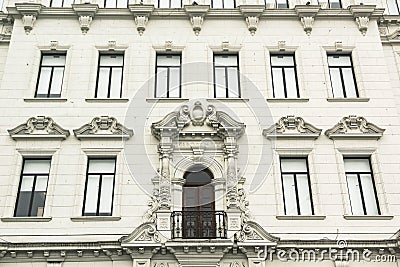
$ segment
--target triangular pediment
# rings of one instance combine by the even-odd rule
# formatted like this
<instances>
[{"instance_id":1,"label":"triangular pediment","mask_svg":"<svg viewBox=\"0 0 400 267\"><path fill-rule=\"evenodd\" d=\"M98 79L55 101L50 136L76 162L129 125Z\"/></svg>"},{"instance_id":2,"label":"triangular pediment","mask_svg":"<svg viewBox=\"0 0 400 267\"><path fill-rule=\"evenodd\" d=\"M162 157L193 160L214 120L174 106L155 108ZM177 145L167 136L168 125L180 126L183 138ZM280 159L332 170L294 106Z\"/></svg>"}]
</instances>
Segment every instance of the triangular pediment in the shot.
<instances>
[{"instance_id":1,"label":"triangular pediment","mask_svg":"<svg viewBox=\"0 0 400 267\"><path fill-rule=\"evenodd\" d=\"M28 119L26 123L21 124L13 129L8 130L9 134L13 139L24 138L56 138L63 139L67 138L70 134L68 130L64 129L56 123L54 121L52 118L44 116L39 116L35 117L32 117Z\"/></svg>"},{"instance_id":2,"label":"triangular pediment","mask_svg":"<svg viewBox=\"0 0 400 267\"><path fill-rule=\"evenodd\" d=\"M309 123L305 122L303 118L292 115L288 115L288 116L280 118L279 121L267 129L263 129L263 135L269 139L280 138L310 138L315 139L320 136L321 130L317 128Z\"/></svg>"},{"instance_id":3,"label":"triangular pediment","mask_svg":"<svg viewBox=\"0 0 400 267\"><path fill-rule=\"evenodd\" d=\"M325 135L331 139L350 138L356 138L360 139L364 138L369 139L379 139L382 135L385 130L379 127L374 124L367 121L364 117L354 115L350 115L343 118L333 127L325 131Z\"/></svg>"},{"instance_id":4,"label":"triangular pediment","mask_svg":"<svg viewBox=\"0 0 400 267\"><path fill-rule=\"evenodd\" d=\"M229 136L232 136L238 138L244 134L245 130L245 125L232 118L230 115L222 111L218 111L213 105L209 105L205 108L201 102L197 100L191 108L187 105L182 105L177 112L175 111L168 114L161 120L152 124L151 128L153 136L160 140L162 135L177 136L180 134L184 135L191 134L195 135L198 134L203 134L216 135L222 138ZM207 126L200 129L199 126Z\"/></svg>"},{"instance_id":5,"label":"triangular pediment","mask_svg":"<svg viewBox=\"0 0 400 267\"><path fill-rule=\"evenodd\" d=\"M115 118L107 116L103 116L99 117L92 118L92 121L73 131L75 135L78 139L87 138L121 138L128 139L133 136L133 130L128 129L118 122Z\"/></svg>"}]
</instances>

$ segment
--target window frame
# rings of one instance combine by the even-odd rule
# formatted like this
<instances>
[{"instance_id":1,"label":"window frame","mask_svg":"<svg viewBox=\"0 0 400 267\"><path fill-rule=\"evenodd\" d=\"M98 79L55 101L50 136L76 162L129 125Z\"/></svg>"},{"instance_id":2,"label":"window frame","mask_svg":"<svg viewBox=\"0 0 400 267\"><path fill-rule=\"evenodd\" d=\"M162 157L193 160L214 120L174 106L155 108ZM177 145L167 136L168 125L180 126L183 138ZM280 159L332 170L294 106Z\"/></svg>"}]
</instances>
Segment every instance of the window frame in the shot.
<instances>
[{"instance_id":1,"label":"window frame","mask_svg":"<svg viewBox=\"0 0 400 267\"><path fill-rule=\"evenodd\" d=\"M357 82L354 70L353 58L353 54L351 53L336 53L328 52L327 54L328 70L330 81L331 91L333 99L334 98L353 98L351 97L347 97L347 94L342 71L343 68L349 69L350 67L351 71L354 85L356 94L356 98L360 98L360 94L359 89L357 85ZM336 97L334 93L334 91L331 72L331 68L338 69L339 69L340 77L340 81L343 93L343 97ZM351 66L330 66L329 61L329 57L331 56L348 57L350 60Z\"/></svg>"},{"instance_id":2,"label":"window frame","mask_svg":"<svg viewBox=\"0 0 400 267\"><path fill-rule=\"evenodd\" d=\"M390 0L386 0L387 14L389 15L400 15L400 6L398 0L392 0L394 2L394 6L395 5L397 10L396 10L397 12L393 14L391 14L390 9L389 11L389 6L388 1L390 1Z\"/></svg>"},{"instance_id":3,"label":"window frame","mask_svg":"<svg viewBox=\"0 0 400 267\"><path fill-rule=\"evenodd\" d=\"M156 0L155 3L157 3L156 8L175 8L177 7L171 7L171 5L172 1L170 0L168 0L169 4L169 6L167 7L160 7L160 1L162 0ZM184 8L183 7L183 0L180 0L180 7L177 8Z\"/></svg>"},{"instance_id":4,"label":"window frame","mask_svg":"<svg viewBox=\"0 0 400 267\"><path fill-rule=\"evenodd\" d=\"M61 8L65 8L72 7L73 4L75 4L75 0L72 1L71 5L65 6L64 4L65 0L61 0L62 2L61 6L53 6L53 1L55 0L50 0L50 2L49 7L53 7L54 9L54 7L58 8L56 7Z\"/></svg>"},{"instance_id":5,"label":"window frame","mask_svg":"<svg viewBox=\"0 0 400 267\"><path fill-rule=\"evenodd\" d=\"M129 0L126 0L127 4L126 3L126 7L117 7L117 2L122 0L117 0L116 2L116 6L114 7L106 7L106 4L108 0L103 0L103 5L100 6L99 4L99 8L119 8L117 9L124 8L128 8L129 6Z\"/></svg>"},{"instance_id":6,"label":"window frame","mask_svg":"<svg viewBox=\"0 0 400 267\"><path fill-rule=\"evenodd\" d=\"M237 8L238 6L237 4L237 0L232 0L234 5L233 9L234 8ZM225 8L225 2L224 0L220 0L222 1L222 9L227 9L229 8ZM211 8L215 8L213 2L214 4L214 0L211 0L210 5L211 3Z\"/></svg>"},{"instance_id":7,"label":"window frame","mask_svg":"<svg viewBox=\"0 0 400 267\"><path fill-rule=\"evenodd\" d=\"M213 53L213 82L214 94L214 98L220 98L222 97L217 97L217 93L216 74L216 68L223 68L225 71L225 96L224 98L230 99L234 99L241 98L242 96L241 89L240 70L239 53ZM233 68L235 67L237 70L238 88L237 97L229 97L229 89L227 86L229 85L228 81L229 79L227 70L229 69L227 68ZM216 66L215 62L215 58L218 56L236 56L236 66L220 66Z\"/></svg>"},{"instance_id":8,"label":"window frame","mask_svg":"<svg viewBox=\"0 0 400 267\"><path fill-rule=\"evenodd\" d=\"M284 88L284 99L299 99L300 97L300 91L298 79L297 66L296 62L295 53L284 53L286 54L280 53L271 53L270 56L271 77L272 79L272 88L273 98L276 98L274 82L274 77L273 70L274 68L281 69L282 73L283 82ZM286 68L293 68L295 77L296 85L297 97L295 98L288 97L286 82L286 78L284 70ZM281 56L286 57L284 56L289 56L293 58L293 67L285 66L273 66L272 63L272 57L276 57L274 56Z\"/></svg>"},{"instance_id":9,"label":"window frame","mask_svg":"<svg viewBox=\"0 0 400 267\"><path fill-rule=\"evenodd\" d=\"M301 216L304 215L306 216L310 214L301 214L300 206L299 201L299 196L297 182L297 174L306 174L307 176L308 188L310 198L311 214L311 215L315 215L314 203L312 194L311 183L309 167L308 162L308 157L291 157L279 156L279 161L281 177L282 188L282 192L284 208L284 214L288 216L286 209L287 203L286 205L285 193L283 177L285 175L293 175L293 178L295 186L296 204L297 216ZM292 159L305 160L306 165L307 169L307 172L283 172L282 169L282 159Z\"/></svg>"},{"instance_id":10,"label":"window frame","mask_svg":"<svg viewBox=\"0 0 400 267\"><path fill-rule=\"evenodd\" d=\"M66 64L67 56L67 52L63 52L59 51L55 52L56 53L52 52L41 51L39 68L37 78L36 84L36 88L34 98L61 98L61 97L63 90L64 80L65 76ZM52 85L54 69L58 67L58 68L62 68L59 66L43 66L43 58L46 56L64 56L65 58L65 63L63 67L63 72L61 82L62 80L60 94L54 95L51 94L51 85ZM38 95L39 84L42 73L42 68L44 67L51 68L51 70L49 82L46 96Z\"/></svg>"},{"instance_id":11,"label":"window frame","mask_svg":"<svg viewBox=\"0 0 400 267\"><path fill-rule=\"evenodd\" d=\"M114 208L114 200L115 188L116 176L117 158L116 156L114 157L88 157L87 160L86 177L84 195L82 210L82 216L98 217L101 216L110 216L110 218L113 214ZM111 209L109 214L103 214L99 212L100 206L101 195L101 191L102 179L103 175L113 175L113 188L111 198ZM87 195L88 179L89 175L99 175L97 198L96 212L95 214L89 213L85 213ZM114 170L113 174L109 173L89 173L90 160L93 160L91 159L100 160L114 160Z\"/></svg>"},{"instance_id":12,"label":"window frame","mask_svg":"<svg viewBox=\"0 0 400 267\"><path fill-rule=\"evenodd\" d=\"M271 4L271 2L274 3L276 9L288 9L289 7L289 2L288 0L284 1L286 2L286 7L278 7L278 0L274 0L269 2L266 2L269 0L264 0L264 5L267 6L269 4Z\"/></svg>"},{"instance_id":13,"label":"window frame","mask_svg":"<svg viewBox=\"0 0 400 267\"><path fill-rule=\"evenodd\" d=\"M342 1L340 0L338 0L339 6L338 8L340 9L343 8ZM331 1L333 0L327 0L328 4L328 8L332 8L331 5L332 5ZM336 8L335 6L334 10Z\"/></svg>"},{"instance_id":14,"label":"window frame","mask_svg":"<svg viewBox=\"0 0 400 267\"><path fill-rule=\"evenodd\" d=\"M120 89L119 98L122 98L123 82L124 78L125 58L125 53L123 52L111 52L113 53L101 51L98 54L98 63L97 67L96 84L95 94L94 98L98 99L98 90L100 73L100 69L102 68L106 68L110 70L109 73L108 84L107 95L106 99L114 99L110 97L111 91L112 70L114 68L121 68L121 74ZM100 66L101 58L102 56L106 56L109 55L122 56L122 66Z\"/></svg>"},{"instance_id":15,"label":"window frame","mask_svg":"<svg viewBox=\"0 0 400 267\"><path fill-rule=\"evenodd\" d=\"M179 94L178 98L182 98L182 53L168 53L156 52L155 72L155 76L154 80L155 84L154 88L154 97L157 98L163 98L167 99L172 98L176 98L174 97L170 97L170 83L169 85L170 77L170 68L178 68L175 66L160 66L162 68L167 68L167 85L166 92L167 92L166 96L158 96L157 91L158 93L157 81L159 80L157 79L158 75L157 76L159 65L158 67L158 56L179 56L180 61L179 66Z\"/></svg>"},{"instance_id":16,"label":"window frame","mask_svg":"<svg viewBox=\"0 0 400 267\"><path fill-rule=\"evenodd\" d=\"M50 176L51 168L52 157L50 156L47 156L43 157L23 157L22 160L22 167L21 169L19 182L17 196L14 209L13 216L13 217L17 218L24 217L37 217L39 218L44 217L44 213L46 204L47 194ZM35 189L36 182L37 180L37 176L46 176L47 174L47 179L45 195L43 208L43 212L42 216L32 216L32 208ZM25 176L32 176L34 177L32 186L31 195L29 202L29 204L28 215L24 216L17 216L17 211L18 205L20 198L21 189L23 178ZM25 164L27 160L49 160L49 172L46 174L37 173L33 174L24 175L24 174Z\"/></svg>"},{"instance_id":17,"label":"window frame","mask_svg":"<svg viewBox=\"0 0 400 267\"><path fill-rule=\"evenodd\" d=\"M350 197L350 192L348 184L348 180L347 176L348 174L357 175L357 181L360 191L360 195L364 216L373 215L382 215L381 206L380 208L374 176L371 161L371 157L369 156L362 156L358 157L354 156L343 156L343 161L344 163L346 159L367 159L369 164L369 172L349 172L344 169L346 182L347 191L349 198L350 209L352 214L354 215L353 209ZM367 214L367 213L362 185L360 175L362 174L369 174L371 178L373 186L374 193L374 197L376 204L378 214Z\"/></svg>"}]
</instances>

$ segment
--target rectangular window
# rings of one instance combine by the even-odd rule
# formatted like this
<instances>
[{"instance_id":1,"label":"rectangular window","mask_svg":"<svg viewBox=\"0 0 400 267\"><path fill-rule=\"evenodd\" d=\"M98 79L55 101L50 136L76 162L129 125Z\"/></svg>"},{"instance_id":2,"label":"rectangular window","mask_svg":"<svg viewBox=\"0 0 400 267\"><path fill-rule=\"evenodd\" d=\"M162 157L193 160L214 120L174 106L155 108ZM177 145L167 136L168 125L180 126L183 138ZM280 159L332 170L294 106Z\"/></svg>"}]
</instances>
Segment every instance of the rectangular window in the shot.
<instances>
[{"instance_id":1,"label":"rectangular window","mask_svg":"<svg viewBox=\"0 0 400 267\"><path fill-rule=\"evenodd\" d=\"M111 216L112 214L114 187L116 159L114 158L88 158L88 164L87 177L85 191L85 197L83 211L83 216Z\"/></svg>"},{"instance_id":2,"label":"rectangular window","mask_svg":"<svg viewBox=\"0 0 400 267\"><path fill-rule=\"evenodd\" d=\"M388 14L393 15L399 15L400 13L399 3L398 0L388 0L386 1L387 3L387 8Z\"/></svg>"},{"instance_id":3,"label":"rectangular window","mask_svg":"<svg viewBox=\"0 0 400 267\"><path fill-rule=\"evenodd\" d=\"M314 213L312 200L311 195L311 191L309 179L308 164L306 158L280 158L281 170L281 174L283 190L284 202L285 215L313 215Z\"/></svg>"},{"instance_id":4,"label":"rectangular window","mask_svg":"<svg viewBox=\"0 0 400 267\"><path fill-rule=\"evenodd\" d=\"M182 8L182 0L156 0L155 3L157 8Z\"/></svg>"},{"instance_id":5,"label":"rectangular window","mask_svg":"<svg viewBox=\"0 0 400 267\"><path fill-rule=\"evenodd\" d=\"M127 8L128 6L128 0L97 0L97 2L100 8Z\"/></svg>"},{"instance_id":6,"label":"rectangular window","mask_svg":"<svg viewBox=\"0 0 400 267\"><path fill-rule=\"evenodd\" d=\"M17 217L42 217L44 210L49 175L51 160L50 158L40 159L24 159L22 168L21 177L14 216Z\"/></svg>"},{"instance_id":7,"label":"rectangular window","mask_svg":"<svg viewBox=\"0 0 400 267\"><path fill-rule=\"evenodd\" d=\"M328 0L328 4L329 8L342 8L341 0Z\"/></svg>"},{"instance_id":8,"label":"rectangular window","mask_svg":"<svg viewBox=\"0 0 400 267\"><path fill-rule=\"evenodd\" d=\"M372 172L369 158L344 158L344 163L348 189L351 207L352 215L380 215L380 213L376 191L375 185Z\"/></svg>"},{"instance_id":9,"label":"rectangular window","mask_svg":"<svg viewBox=\"0 0 400 267\"><path fill-rule=\"evenodd\" d=\"M297 78L296 68L294 55L271 55L271 67L273 87L273 98L300 98L299 94Z\"/></svg>"},{"instance_id":10,"label":"rectangular window","mask_svg":"<svg viewBox=\"0 0 400 267\"><path fill-rule=\"evenodd\" d=\"M328 56L328 61L333 97L336 98L358 98L358 93L357 91L355 78L352 65L351 55L342 55L332 54Z\"/></svg>"},{"instance_id":11,"label":"rectangular window","mask_svg":"<svg viewBox=\"0 0 400 267\"><path fill-rule=\"evenodd\" d=\"M211 7L214 8L236 8L236 0L211 0Z\"/></svg>"},{"instance_id":12,"label":"rectangular window","mask_svg":"<svg viewBox=\"0 0 400 267\"><path fill-rule=\"evenodd\" d=\"M42 54L40 66L35 97L53 98L57 98L61 97L62 86L65 68L66 54Z\"/></svg>"},{"instance_id":13,"label":"rectangular window","mask_svg":"<svg viewBox=\"0 0 400 267\"><path fill-rule=\"evenodd\" d=\"M165 54L158 54L156 57L156 78L155 82L156 86L155 91L155 98L181 98L181 55Z\"/></svg>"},{"instance_id":14,"label":"rectangular window","mask_svg":"<svg viewBox=\"0 0 400 267\"><path fill-rule=\"evenodd\" d=\"M267 5L274 4L276 9L282 9L289 8L289 5L287 0L264 0L266 6Z\"/></svg>"},{"instance_id":15,"label":"rectangular window","mask_svg":"<svg viewBox=\"0 0 400 267\"><path fill-rule=\"evenodd\" d=\"M214 98L236 98L241 97L240 90L240 85L239 60L237 54L226 54L222 55L214 55Z\"/></svg>"},{"instance_id":16,"label":"rectangular window","mask_svg":"<svg viewBox=\"0 0 400 267\"><path fill-rule=\"evenodd\" d=\"M50 7L71 7L74 2L74 0L51 0L50 3Z\"/></svg>"},{"instance_id":17,"label":"rectangular window","mask_svg":"<svg viewBox=\"0 0 400 267\"><path fill-rule=\"evenodd\" d=\"M95 98L120 98L122 95L123 69L124 63L124 54L100 54L99 59L99 64L97 76L97 82Z\"/></svg>"}]
</instances>

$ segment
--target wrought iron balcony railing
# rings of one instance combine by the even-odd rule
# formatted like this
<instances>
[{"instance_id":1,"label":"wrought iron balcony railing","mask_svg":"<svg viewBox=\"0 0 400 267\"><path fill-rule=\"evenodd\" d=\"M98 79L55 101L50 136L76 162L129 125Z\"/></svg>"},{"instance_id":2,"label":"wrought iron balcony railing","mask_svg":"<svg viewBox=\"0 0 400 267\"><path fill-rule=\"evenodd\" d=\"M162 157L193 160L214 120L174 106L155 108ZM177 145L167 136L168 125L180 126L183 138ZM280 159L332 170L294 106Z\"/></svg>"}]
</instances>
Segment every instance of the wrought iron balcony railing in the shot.
<instances>
[{"instance_id":1,"label":"wrought iron balcony railing","mask_svg":"<svg viewBox=\"0 0 400 267\"><path fill-rule=\"evenodd\" d=\"M172 238L199 239L222 239L227 238L227 214L223 211L176 211L171 214L172 230Z\"/></svg>"}]
</instances>

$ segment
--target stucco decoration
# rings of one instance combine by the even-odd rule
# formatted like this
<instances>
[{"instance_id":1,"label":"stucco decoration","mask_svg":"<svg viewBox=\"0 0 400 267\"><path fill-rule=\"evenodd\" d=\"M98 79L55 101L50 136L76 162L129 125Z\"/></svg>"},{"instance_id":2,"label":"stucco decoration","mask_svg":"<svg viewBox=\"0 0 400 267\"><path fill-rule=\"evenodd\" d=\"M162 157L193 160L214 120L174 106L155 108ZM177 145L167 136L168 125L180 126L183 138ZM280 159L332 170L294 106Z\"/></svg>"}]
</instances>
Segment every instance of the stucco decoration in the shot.
<instances>
[{"instance_id":1,"label":"stucco decoration","mask_svg":"<svg viewBox=\"0 0 400 267\"><path fill-rule=\"evenodd\" d=\"M91 122L84 125L78 129L75 129L74 132L75 136L79 139L86 138L103 138L112 137L123 138L128 139L133 136L133 131L125 127L121 124L117 122L115 118L107 116L97 117L93 118Z\"/></svg>"},{"instance_id":2,"label":"stucco decoration","mask_svg":"<svg viewBox=\"0 0 400 267\"><path fill-rule=\"evenodd\" d=\"M203 22L205 17L208 12L210 7L207 5L185 5L184 7L185 11L189 17L193 30L196 35L199 35L200 31L201 31Z\"/></svg>"},{"instance_id":3,"label":"stucco decoration","mask_svg":"<svg viewBox=\"0 0 400 267\"><path fill-rule=\"evenodd\" d=\"M267 129L263 129L263 135L269 139L278 138L310 138L315 139L320 136L321 130L310 124L305 122L303 118L292 115L288 115L288 116L280 118L278 122Z\"/></svg>"},{"instance_id":4,"label":"stucco decoration","mask_svg":"<svg viewBox=\"0 0 400 267\"><path fill-rule=\"evenodd\" d=\"M136 26L136 28L140 36L143 35L143 34L146 29L149 18L154 9L154 5L149 5L137 4L131 5L130 3L129 8L130 11L133 15Z\"/></svg>"},{"instance_id":5,"label":"stucco decoration","mask_svg":"<svg viewBox=\"0 0 400 267\"><path fill-rule=\"evenodd\" d=\"M39 3L15 3L15 6L17 10L22 16L22 20L24 28L26 34L30 34L30 33L33 28L35 22L43 7L44 6Z\"/></svg>"},{"instance_id":6,"label":"stucco decoration","mask_svg":"<svg viewBox=\"0 0 400 267\"><path fill-rule=\"evenodd\" d=\"M83 4L73 4L72 7L74 11L78 17L78 19L82 33L83 34L87 34L90 28L93 19L99 8L100 7L96 4L85 3Z\"/></svg>"},{"instance_id":7,"label":"stucco decoration","mask_svg":"<svg viewBox=\"0 0 400 267\"><path fill-rule=\"evenodd\" d=\"M303 26L303 28L307 35L310 35L312 30L315 18L317 14L321 7L318 5L295 5L295 10L300 19L301 22Z\"/></svg>"},{"instance_id":8,"label":"stucco decoration","mask_svg":"<svg viewBox=\"0 0 400 267\"><path fill-rule=\"evenodd\" d=\"M338 123L333 127L325 131L325 135L331 139L346 138L368 138L377 139L381 138L385 130L379 127L374 124L367 121L364 117L354 115L350 115L342 118L339 123Z\"/></svg>"},{"instance_id":9,"label":"stucco decoration","mask_svg":"<svg viewBox=\"0 0 400 267\"><path fill-rule=\"evenodd\" d=\"M161 243L162 241L162 237L158 232L154 224L148 222L142 224L138 227L130 234L126 236L121 237L119 241L120 241L123 246L123 244L134 243Z\"/></svg>"},{"instance_id":10,"label":"stucco decoration","mask_svg":"<svg viewBox=\"0 0 400 267\"><path fill-rule=\"evenodd\" d=\"M259 21L262 14L265 9L265 5L240 5L239 8L241 12L244 17L248 27L248 29L251 35L254 35L258 28Z\"/></svg>"},{"instance_id":11,"label":"stucco decoration","mask_svg":"<svg viewBox=\"0 0 400 267\"><path fill-rule=\"evenodd\" d=\"M376 9L376 5L363 5L359 4L361 5L352 5L348 7L354 18L360 32L364 35L365 35L368 29L370 18L374 11L381 13L382 16L384 10L380 10Z\"/></svg>"},{"instance_id":12,"label":"stucco decoration","mask_svg":"<svg viewBox=\"0 0 400 267\"><path fill-rule=\"evenodd\" d=\"M24 138L40 137L47 138L58 138L63 139L67 138L70 134L69 130L64 129L56 123L54 121L52 118L43 116L33 117L29 118L27 122L20 125L12 129L8 130L9 134L13 139Z\"/></svg>"},{"instance_id":13,"label":"stucco decoration","mask_svg":"<svg viewBox=\"0 0 400 267\"><path fill-rule=\"evenodd\" d=\"M248 221L242 226L242 230L236 233L235 235L235 239L240 242L259 241L266 241L275 243L279 241L280 240L279 238L272 235L265 231L264 228L254 221Z\"/></svg>"}]
</instances>

